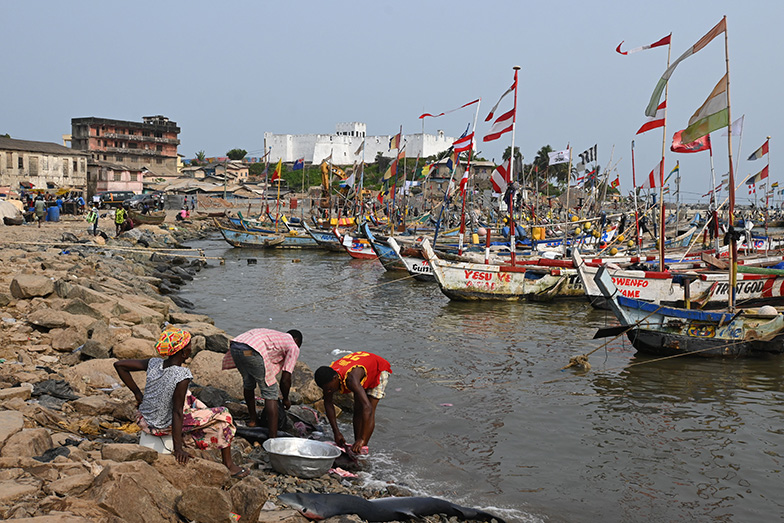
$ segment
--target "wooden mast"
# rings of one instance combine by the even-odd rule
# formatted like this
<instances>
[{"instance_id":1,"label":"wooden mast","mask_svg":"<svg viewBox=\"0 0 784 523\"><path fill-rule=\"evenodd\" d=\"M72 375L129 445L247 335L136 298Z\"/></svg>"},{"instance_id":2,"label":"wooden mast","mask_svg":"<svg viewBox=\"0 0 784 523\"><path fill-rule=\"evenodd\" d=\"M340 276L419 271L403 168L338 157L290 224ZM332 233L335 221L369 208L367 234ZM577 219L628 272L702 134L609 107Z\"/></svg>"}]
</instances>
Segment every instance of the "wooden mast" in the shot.
<instances>
[{"instance_id":1,"label":"wooden mast","mask_svg":"<svg viewBox=\"0 0 784 523\"><path fill-rule=\"evenodd\" d=\"M728 298L729 311L733 312L735 308L735 301L737 278L737 242L733 233L730 236L730 286ZM732 157L732 134L731 130L727 133L728 141L729 181L730 194L729 195L729 216L728 220L730 232L734 226L735 193L734 172ZM726 25L726 14L723 18L724 22L725 48L725 58L727 82L726 94L727 98L727 121L732 122L731 114L730 93L729 57L728 50L728 31Z\"/></svg>"},{"instance_id":2,"label":"wooden mast","mask_svg":"<svg viewBox=\"0 0 784 523\"><path fill-rule=\"evenodd\" d=\"M659 209L660 213L659 226L659 271L665 271L665 209L663 197L664 166L667 136L666 130L667 116L667 108L668 90L669 80L665 85L665 91L664 124L662 127L662 149L659 174ZM670 68L671 52L672 45L670 40L668 47L668 51L667 68ZM676 237L677 235L677 223L676 225Z\"/></svg>"}]
</instances>

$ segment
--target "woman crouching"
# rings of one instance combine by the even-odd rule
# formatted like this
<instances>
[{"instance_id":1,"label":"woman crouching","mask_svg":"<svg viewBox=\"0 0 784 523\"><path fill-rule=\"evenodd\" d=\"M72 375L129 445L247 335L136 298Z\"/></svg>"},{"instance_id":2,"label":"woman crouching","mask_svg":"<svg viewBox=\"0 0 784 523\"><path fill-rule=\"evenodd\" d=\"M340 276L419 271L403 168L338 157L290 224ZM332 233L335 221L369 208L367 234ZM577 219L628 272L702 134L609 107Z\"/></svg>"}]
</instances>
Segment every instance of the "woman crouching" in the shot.
<instances>
[{"instance_id":1,"label":"woman crouching","mask_svg":"<svg viewBox=\"0 0 784 523\"><path fill-rule=\"evenodd\" d=\"M234 464L231 455L231 444L236 430L229 412L225 407L209 408L192 395L188 389L193 376L190 370L182 366L191 353L191 334L183 329L168 326L162 333L155 347L158 353L167 359L153 358L141 360L119 360L113 364L121 380L134 394L138 408L137 422L144 432L157 436L172 434L173 454L179 463L186 464L191 456L184 450L185 440L199 449L220 448L222 461L232 476L240 478L248 475L250 471ZM145 370L147 374L144 395L130 373Z\"/></svg>"}]
</instances>

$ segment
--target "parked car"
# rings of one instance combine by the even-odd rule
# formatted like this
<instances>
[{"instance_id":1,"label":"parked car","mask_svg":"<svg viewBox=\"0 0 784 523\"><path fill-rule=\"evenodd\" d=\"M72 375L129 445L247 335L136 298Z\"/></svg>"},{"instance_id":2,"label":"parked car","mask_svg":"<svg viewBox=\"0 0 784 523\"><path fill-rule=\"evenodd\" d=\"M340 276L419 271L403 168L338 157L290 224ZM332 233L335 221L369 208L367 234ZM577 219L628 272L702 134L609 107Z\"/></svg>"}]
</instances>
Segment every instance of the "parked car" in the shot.
<instances>
[{"instance_id":1,"label":"parked car","mask_svg":"<svg viewBox=\"0 0 784 523\"><path fill-rule=\"evenodd\" d=\"M104 209L107 208L118 208L122 206L124 201L133 197L135 193L131 191L103 191L96 193L100 198L100 208Z\"/></svg>"},{"instance_id":2,"label":"parked car","mask_svg":"<svg viewBox=\"0 0 784 523\"><path fill-rule=\"evenodd\" d=\"M143 209L145 202L151 210L153 210L157 207L158 201L153 194L139 194L133 196L125 201L129 203L130 208L138 210Z\"/></svg>"}]
</instances>

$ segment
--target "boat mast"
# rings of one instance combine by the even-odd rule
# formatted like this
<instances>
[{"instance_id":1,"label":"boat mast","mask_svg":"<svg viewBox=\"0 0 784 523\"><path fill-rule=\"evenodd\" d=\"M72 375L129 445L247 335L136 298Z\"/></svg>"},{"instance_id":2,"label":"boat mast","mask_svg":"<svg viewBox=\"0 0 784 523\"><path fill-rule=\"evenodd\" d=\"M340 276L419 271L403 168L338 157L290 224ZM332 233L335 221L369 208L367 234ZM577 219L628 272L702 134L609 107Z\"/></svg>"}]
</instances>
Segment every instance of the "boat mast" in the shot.
<instances>
[{"instance_id":1,"label":"boat mast","mask_svg":"<svg viewBox=\"0 0 784 523\"><path fill-rule=\"evenodd\" d=\"M730 234L730 290L728 298L729 311L734 312L737 277L737 243L734 234ZM734 171L732 157L732 134L731 130L727 133L728 139L729 184L730 189L729 200L729 230L733 232L734 222L735 196ZM725 57L727 81L727 87L726 91L728 113L727 118L728 122L732 122L731 114L730 93L729 57L728 50L728 30L726 26L726 14L723 18L724 22L725 48Z\"/></svg>"},{"instance_id":2,"label":"boat mast","mask_svg":"<svg viewBox=\"0 0 784 523\"><path fill-rule=\"evenodd\" d=\"M660 213L659 225L660 229L659 234L659 271L664 271L665 249L665 207L663 197L663 183L659 183L659 215ZM665 102L664 113L664 124L662 127L662 150L660 164L659 181L662 182L664 178L664 167L667 136L666 132L667 114L667 108L668 90L669 80L665 85L665 91L664 98ZM668 45L667 69L670 67L671 51L671 39ZM676 237L677 235L677 215L676 217Z\"/></svg>"},{"instance_id":3,"label":"boat mast","mask_svg":"<svg viewBox=\"0 0 784 523\"><path fill-rule=\"evenodd\" d=\"M638 190L636 184L635 158L634 153L634 149L635 141L632 139L631 146L632 172L633 180L633 194L635 213L635 233L636 237L635 239L637 246L637 254L639 257L641 253L642 239L640 235L638 200Z\"/></svg>"},{"instance_id":4,"label":"boat mast","mask_svg":"<svg viewBox=\"0 0 784 523\"><path fill-rule=\"evenodd\" d=\"M470 176L470 168L473 150L473 136L471 139L471 145L468 151L468 157L465 169L466 184L462 184L462 200L461 219L459 237L458 255L462 255L463 251L465 231L465 213L466 201L468 193L468 179ZM471 133L472 137L475 131L475 130L481 103L481 99L477 102ZM455 155L459 157L459 152Z\"/></svg>"},{"instance_id":5,"label":"boat mast","mask_svg":"<svg viewBox=\"0 0 784 523\"><path fill-rule=\"evenodd\" d=\"M514 169L515 161L515 149L514 147L515 139L517 104L518 84L518 72L521 66L514 66L514 105L512 123L509 178L512 189L510 196L508 205L509 209L510 243L510 254L511 264L515 266L516 258L515 248L516 246L514 214L514 203L516 194L515 185Z\"/></svg>"}]
</instances>

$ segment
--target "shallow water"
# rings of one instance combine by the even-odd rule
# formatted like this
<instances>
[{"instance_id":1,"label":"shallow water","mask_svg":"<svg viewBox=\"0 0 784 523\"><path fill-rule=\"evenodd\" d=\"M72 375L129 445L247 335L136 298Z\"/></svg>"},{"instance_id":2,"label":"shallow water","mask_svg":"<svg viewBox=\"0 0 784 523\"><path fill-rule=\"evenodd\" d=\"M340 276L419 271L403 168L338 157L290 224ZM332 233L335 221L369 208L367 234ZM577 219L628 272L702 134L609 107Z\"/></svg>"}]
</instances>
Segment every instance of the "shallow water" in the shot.
<instances>
[{"instance_id":1,"label":"shallow water","mask_svg":"<svg viewBox=\"0 0 784 523\"><path fill-rule=\"evenodd\" d=\"M662 361L637 356L627 341L619 340L590 356L592 371L584 375L561 369L573 355L584 354L601 344L591 336L613 318L581 301L546 304L527 303L451 302L432 284L417 282L399 273L386 273L378 262L353 260L342 254L317 251L254 251L233 249L218 239L195 243L210 256L225 256L226 265L212 264L181 292L231 336L255 327L302 330L304 337L301 359L313 368L334 361L333 350L369 350L388 358L394 371L385 398L379 403L368 481L397 482L421 493L445 497L462 504L495 509L510 521L774 521L782 518L781 471L784 464L784 359L717 361L684 358Z\"/></svg>"}]
</instances>

